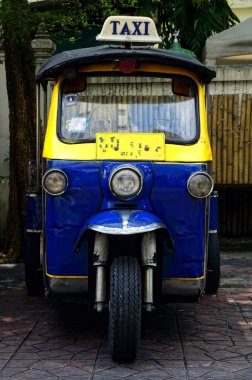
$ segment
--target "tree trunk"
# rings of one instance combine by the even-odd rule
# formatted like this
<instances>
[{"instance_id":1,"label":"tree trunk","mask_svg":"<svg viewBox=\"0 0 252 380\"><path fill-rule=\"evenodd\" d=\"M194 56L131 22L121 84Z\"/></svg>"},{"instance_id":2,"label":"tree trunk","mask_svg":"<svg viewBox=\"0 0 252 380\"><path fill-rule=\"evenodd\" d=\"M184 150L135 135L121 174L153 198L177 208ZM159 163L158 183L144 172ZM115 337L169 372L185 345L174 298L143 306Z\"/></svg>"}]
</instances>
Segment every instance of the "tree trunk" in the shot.
<instances>
[{"instance_id":1,"label":"tree trunk","mask_svg":"<svg viewBox=\"0 0 252 380\"><path fill-rule=\"evenodd\" d=\"M24 244L26 212L26 206L25 198L28 180L28 161L35 158L35 115L36 111L35 102L35 71L28 24L28 17L29 7L26 0L2 0L3 15L3 44L5 56L5 60L7 87L9 106L10 153L9 207L8 211L6 236L4 254L6 254L9 261L15 261L23 255Z\"/></svg>"}]
</instances>

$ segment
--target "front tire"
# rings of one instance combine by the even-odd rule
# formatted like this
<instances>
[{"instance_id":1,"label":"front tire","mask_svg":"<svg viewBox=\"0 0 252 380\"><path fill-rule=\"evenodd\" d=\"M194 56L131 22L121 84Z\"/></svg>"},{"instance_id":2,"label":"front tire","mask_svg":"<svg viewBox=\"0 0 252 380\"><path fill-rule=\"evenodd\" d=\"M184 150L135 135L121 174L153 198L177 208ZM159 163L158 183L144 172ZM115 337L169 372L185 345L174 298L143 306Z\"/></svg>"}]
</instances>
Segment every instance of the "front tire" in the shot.
<instances>
[{"instance_id":1,"label":"front tire","mask_svg":"<svg viewBox=\"0 0 252 380\"><path fill-rule=\"evenodd\" d=\"M207 270L207 274L205 288L205 293L208 294L215 294L218 290L220 283L220 253L218 235L215 233L209 233L208 253Z\"/></svg>"},{"instance_id":2,"label":"front tire","mask_svg":"<svg viewBox=\"0 0 252 380\"><path fill-rule=\"evenodd\" d=\"M134 361L140 341L141 329L141 273L139 264L137 258L129 256L121 256L114 259L111 266L110 279L110 299L109 322L109 330L108 335L110 352L114 361L123 362Z\"/></svg>"},{"instance_id":3,"label":"front tire","mask_svg":"<svg viewBox=\"0 0 252 380\"><path fill-rule=\"evenodd\" d=\"M26 247L25 258L25 277L26 287L28 295L33 296L40 296L44 294L44 289L43 274L42 269L40 263L40 233L27 233Z\"/></svg>"}]
</instances>

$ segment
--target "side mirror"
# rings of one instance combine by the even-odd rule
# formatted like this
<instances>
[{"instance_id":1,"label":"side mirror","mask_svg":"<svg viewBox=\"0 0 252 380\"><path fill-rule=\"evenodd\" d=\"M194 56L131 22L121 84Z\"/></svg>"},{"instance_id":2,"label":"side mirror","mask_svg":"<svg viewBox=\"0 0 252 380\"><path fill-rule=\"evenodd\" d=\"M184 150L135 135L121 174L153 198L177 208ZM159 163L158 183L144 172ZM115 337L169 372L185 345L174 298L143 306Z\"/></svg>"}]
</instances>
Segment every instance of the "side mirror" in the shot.
<instances>
[{"instance_id":1,"label":"side mirror","mask_svg":"<svg viewBox=\"0 0 252 380\"><path fill-rule=\"evenodd\" d=\"M192 85L188 79L184 78L173 78L172 81L172 90L175 95L189 97L193 96L193 89Z\"/></svg>"}]
</instances>

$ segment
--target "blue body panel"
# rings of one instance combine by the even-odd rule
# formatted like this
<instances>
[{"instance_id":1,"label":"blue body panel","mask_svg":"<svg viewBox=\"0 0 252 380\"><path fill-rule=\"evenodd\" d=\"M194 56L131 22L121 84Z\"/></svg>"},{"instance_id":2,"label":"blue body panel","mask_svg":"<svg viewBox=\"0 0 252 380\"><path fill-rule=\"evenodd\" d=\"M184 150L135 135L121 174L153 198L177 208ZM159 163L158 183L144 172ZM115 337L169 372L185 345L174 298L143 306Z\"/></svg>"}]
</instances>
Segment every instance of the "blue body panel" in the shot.
<instances>
[{"instance_id":1,"label":"blue body panel","mask_svg":"<svg viewBox=\"0 0 252 380\"><path fill-rule=\"evenodd\" d=\"M164 277L171 278L198 278L204 276L204 257L206 200L192 197L187 190L187 181L192 173L201 170L205 170L205 165L201 164L156 164L154 167L154 179L151 200L153 206L153 210L165 224L169 233L174 246L174 252L170 252L165 246L164 259Z\"/></svg>"},{"instance_id":2,"label":"blue body panel","mask_svg":"<svg viewBox=\"0 0 252 380\"><path fill-rule=\"evenodd\" d=\"M102 198L99 182L99 174L100 162L94 162L58 161L48 161L48 168L61 168L67 175L69 183L65 194L58 196L54 196L46 195L45 235L46 245L46 257L47 273L51 275L76 276L88 275L88 262L87 245L85 240L76 252L75 248L76 242L81 228L88 218L99 210L100 203Z\"/></svg>"},{"instance_id":3,"label":"blue body panel","mask_svg":"<svg viewBox=\"0 0 252 380\"><path fill-rule=\"evenodd\" d=\"M138 209L145 210L152 210L149 197L152 185L153 179L153 162L134 162L134 166L138 168L142 174L144 179L143 189L140 194L133 199L122 203L132 203L137 204ZM120 165L127 166L127 163L123 162L111 162L105 161L101 163L101 175L100 173L102 191L104 196L101 208L104 210L105 209L113 208L117 204L122 202L112 194L109 188L108 184L110 175L113 170Z\"/></svg>"},{"instance_id":4,"label":"blue body panel","mask_svg":"<svg viewBox=\"0 0 252 380\"><path fill-rule=\"evenodd\" d=\"M206 200L193 198L187 191L187 180L193 172L206 169L204 164L180 164L141 162L133 162L143 174L144 183L142 192L136 198L126 201L122 201L116 198L110 191L108 181L112 171L119 165L125 165L125 162L56 161L50 160L47 168L59 168L67 174L69 182L67 190L63 195L57 196L46 195L45 227L47 272L51 275L62 276L79 276L88 275L88 254L87 243L85 239L79 239L90 225L98 225L109 227L123 228L123 217L125 210L118 210L124 203L124 209L133 205L135 210L128 210L129 216L127 220L128 227L136 228L153 223L158 223L168 230L174 246L174 251L170 252L168 246L164 246L164 277L173 278L198 278L204 275L204 257ZM82 242L78 252L76 249L78 241Z\"/></svg>"}]
</instances>

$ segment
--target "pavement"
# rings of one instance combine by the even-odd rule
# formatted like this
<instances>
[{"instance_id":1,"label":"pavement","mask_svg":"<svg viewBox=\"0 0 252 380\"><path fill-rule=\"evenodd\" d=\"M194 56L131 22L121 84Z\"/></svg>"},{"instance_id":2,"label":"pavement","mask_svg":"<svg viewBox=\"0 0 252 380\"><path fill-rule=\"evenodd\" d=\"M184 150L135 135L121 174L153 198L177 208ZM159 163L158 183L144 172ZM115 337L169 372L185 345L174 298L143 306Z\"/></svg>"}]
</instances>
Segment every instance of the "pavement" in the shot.
<instances>
[{"instance_id":1,"label":"pavement","mask_svg":"<svg viewBox=\"0 0 252 380\"><path fill-rule=\"evenodd\" d=\"M229 380L252 380L252 252L221 252L221 267L222 273L220 289L216 295L208 295L196 303L171 303L163 305L154 313L143 318L141 346L135 362L123 364L112 362L107 347L107 320L106 316L96 314L91 307L78 300L37 297L28 297L25 290L23 264L0 264L0 379L27 379L113 380L117 379L142 380L176 379L181 380L203 379L212 380L224 379Z\"/></svg>"}]
</instances>

